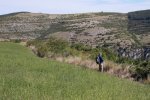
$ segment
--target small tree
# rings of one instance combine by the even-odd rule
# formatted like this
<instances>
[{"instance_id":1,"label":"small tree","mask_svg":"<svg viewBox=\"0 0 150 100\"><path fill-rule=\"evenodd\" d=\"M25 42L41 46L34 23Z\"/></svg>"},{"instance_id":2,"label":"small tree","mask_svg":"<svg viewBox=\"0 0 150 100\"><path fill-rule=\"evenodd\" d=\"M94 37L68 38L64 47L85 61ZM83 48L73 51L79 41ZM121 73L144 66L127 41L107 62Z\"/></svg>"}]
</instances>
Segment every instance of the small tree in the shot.
<instances>
[{"instance_id":1,"label":"small tree","mask_svg":"<svg viewBox=\"0 0 150 100\"><path fill-rule=\"evenodd\" d=\"M137 65L136 69L136 73L140 75L141 75L142 79L147 79L148 75L149 73L150 75L150 62L146 61L142 62L141 62Z\"/></svg>"}]
</instances>

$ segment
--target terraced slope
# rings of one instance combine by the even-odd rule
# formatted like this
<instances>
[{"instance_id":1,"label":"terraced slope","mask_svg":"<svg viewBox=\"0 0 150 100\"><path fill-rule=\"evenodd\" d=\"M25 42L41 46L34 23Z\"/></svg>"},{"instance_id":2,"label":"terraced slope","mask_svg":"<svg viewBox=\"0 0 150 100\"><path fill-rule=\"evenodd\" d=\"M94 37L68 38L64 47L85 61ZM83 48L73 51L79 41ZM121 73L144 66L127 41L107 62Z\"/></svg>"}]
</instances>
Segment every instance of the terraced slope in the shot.
<instances>
[{"instance_id":1,"label":"terraced slope","mask_svg":"<svg viewBox=\"0 0 150 100\"><path fill-rule=\"evenodd\" d=\"M0 99L3 100L59 100L113 100L111 99L118 100L149 100L150 98L150 86L148 86L126 80L119 79L108 75L106 74L86 69L71 65L48 60L39 58L34 55L31 51L24 47L18 44L1 42L0 45Z\"/></svg>"}]
</instances>

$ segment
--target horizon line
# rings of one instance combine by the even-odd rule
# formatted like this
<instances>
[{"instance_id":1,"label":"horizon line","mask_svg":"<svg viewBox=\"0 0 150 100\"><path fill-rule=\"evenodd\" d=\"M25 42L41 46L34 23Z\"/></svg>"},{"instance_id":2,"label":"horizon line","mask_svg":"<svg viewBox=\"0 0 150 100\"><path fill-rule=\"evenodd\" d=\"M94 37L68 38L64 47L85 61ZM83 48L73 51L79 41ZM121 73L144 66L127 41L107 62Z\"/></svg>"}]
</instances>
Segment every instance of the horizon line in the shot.
<instances>
[{"instance_id":1,"label":"horizon line","mask_svg":"<svg viewBox=\"0 0 150 100\"><path fill-rule=\"evenodd\" d=\"M81 12L67 13L52 13L48 12L50 13L46 12L40 12L36 11L38 12L30 11L17 11L11 12L0 14L0 15L4 15L16 13L33 13L46 14L60 15L65 15L70 14L68 15L73 14L82 14L95 13L114 13L127 14L131 12L143 11L150 10L150 9L143 9L145 10L141 9L143 10L137 10L126 12L121 12L113 11L115 12L109 11L96 11L90 12L92 11L88 12Z\"/></svg>"}]
</instances>

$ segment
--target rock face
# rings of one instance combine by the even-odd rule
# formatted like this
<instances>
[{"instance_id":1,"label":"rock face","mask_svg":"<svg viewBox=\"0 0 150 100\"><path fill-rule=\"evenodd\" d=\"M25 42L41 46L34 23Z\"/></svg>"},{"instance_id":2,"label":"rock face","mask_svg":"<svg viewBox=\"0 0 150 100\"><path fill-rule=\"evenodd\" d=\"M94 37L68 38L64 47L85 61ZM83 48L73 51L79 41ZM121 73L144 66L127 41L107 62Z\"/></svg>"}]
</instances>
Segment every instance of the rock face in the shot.
<instances>
[{"instance_id":1,"label":"rock face","mask_svg":"<svg viewBox=\"0 0 150 100\"><path fill-rule=\"evenodd\" d=\"M117 49L118 54L123 57L126 57L134 59L140 59L149 60L150 58L150 47L143 47L139 48L129 48L131 49L127 48L121 48Z\"/></svg>"}]
</instances>

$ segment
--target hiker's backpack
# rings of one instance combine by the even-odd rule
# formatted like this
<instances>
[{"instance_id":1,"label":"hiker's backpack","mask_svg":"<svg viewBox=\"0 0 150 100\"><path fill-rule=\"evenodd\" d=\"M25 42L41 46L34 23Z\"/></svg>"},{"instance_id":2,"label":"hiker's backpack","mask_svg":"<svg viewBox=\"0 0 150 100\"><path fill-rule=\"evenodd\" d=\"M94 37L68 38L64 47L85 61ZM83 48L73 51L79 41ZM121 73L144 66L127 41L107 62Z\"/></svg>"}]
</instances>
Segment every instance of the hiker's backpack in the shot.
<instances>
[{"instance_id":1,"label":"hiker's backpack","mask_svg":"<svg viewBox=\"0 0 150 100\"><path fill-rule=\"evenodd\" d=\"M103 63L103 60L101 56L99 54L95 59L97 64Z\"/></svg>"}]
</instances>

